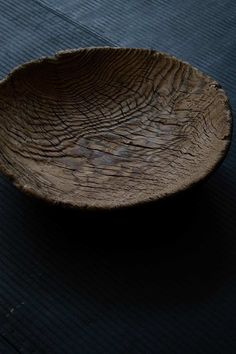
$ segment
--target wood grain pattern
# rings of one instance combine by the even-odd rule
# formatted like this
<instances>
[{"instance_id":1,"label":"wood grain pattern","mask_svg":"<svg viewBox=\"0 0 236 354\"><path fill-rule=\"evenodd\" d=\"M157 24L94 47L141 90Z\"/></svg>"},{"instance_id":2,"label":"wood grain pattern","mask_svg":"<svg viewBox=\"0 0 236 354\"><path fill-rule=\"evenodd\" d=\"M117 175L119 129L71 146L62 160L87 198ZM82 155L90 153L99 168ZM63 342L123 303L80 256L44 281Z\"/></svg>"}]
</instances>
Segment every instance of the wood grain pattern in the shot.
<instances>
[{"instance_id":1,"label":"wood grain pattern","mask_svg":"<svg viewBox=\"0 0 236 354\"><path fill-rule=\"evenodd\" d=\"M4 80L0 83L0 166L3 172L12 177L15 184L27 192L52 201L83 207L115 207L129 205L161 198L186 188L202 179L212 171L223 158L229 145L231 130L231 115L228 100L224 92L214 80L187 64L165 54L150 50L141 49L107 48L88 48L71 51L62 52L51 58L46 58L26 64L16 69Z\"/></svg>"}]
</instances>

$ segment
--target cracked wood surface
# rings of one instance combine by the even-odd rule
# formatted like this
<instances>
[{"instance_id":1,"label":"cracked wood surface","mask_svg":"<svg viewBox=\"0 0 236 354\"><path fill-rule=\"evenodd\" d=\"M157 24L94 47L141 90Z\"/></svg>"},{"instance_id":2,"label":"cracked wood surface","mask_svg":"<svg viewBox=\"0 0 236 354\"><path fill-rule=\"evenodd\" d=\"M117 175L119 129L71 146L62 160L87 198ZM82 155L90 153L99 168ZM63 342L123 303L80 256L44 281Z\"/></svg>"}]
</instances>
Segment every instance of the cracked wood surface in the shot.
<instances>
[{"instance_id":1,"label":"cracked wood surface","mask_svg":"<svg viewBox=\"0 0 236 354\"><path fill-rule=\"evenodd\" d=\"M151 50L115 48L87 48L78 50L63 52L51 58L46 58L23 65L12 72L0 85L0 168L12 178L15 184L28 192L51 201L82 207L118 207L158 199L182 190L201 180L215 168L224 156L229 144L231 129L231 115L227 97L224 92L216 82L188 64L162 53Z\"/></svg>"}]
</instances>

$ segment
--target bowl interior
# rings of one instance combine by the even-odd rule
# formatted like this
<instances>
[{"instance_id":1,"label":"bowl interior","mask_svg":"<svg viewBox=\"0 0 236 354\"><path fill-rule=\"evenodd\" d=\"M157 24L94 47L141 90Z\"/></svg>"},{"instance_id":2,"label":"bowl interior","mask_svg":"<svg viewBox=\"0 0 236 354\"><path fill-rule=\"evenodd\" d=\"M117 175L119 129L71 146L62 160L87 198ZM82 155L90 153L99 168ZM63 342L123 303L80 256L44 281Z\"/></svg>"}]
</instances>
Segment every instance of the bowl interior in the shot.
<instances>
[{"instance_id":1,"label":"bowl interior","mask_svg":"<svg viewBox=\"0 0 236 354\"><path fill-rule=\"evenodd\" d=\"M143 49L91 48L64 53L24 65L11 73L0 85L0 164L4 172L13 177L15 183L27 191L50 200L80 206L103 207L114 207L133 204L162 197L184 189L205 177L223 157L229 142L231 116L226 95L216 82L189 65L165 54Z\"/></svg>"}]
</instances>

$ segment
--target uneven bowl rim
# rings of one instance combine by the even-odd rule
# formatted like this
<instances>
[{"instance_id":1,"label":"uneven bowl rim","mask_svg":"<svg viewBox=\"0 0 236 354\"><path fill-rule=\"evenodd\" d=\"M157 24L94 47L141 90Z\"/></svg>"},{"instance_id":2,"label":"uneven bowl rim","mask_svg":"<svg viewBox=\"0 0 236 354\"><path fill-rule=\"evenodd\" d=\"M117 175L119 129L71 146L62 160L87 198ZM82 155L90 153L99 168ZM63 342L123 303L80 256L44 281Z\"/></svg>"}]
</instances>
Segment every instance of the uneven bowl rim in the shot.
<instances>
[{"instance_id":1,"label":"uneven bowl rim","mask_svg":"<svg viewBox=\"0 0 236 354\"><path fill-rule=\"evenodd\" d=\"M203 71L186 61L179 59L175 56L164 52L148 48L132 47L92 46L88 47L81 47L70 49L61 50L50 56L43 56L36 59L30 60L13 68L0 82L0 86L9 80L15 75L15 73L26 69L32 65L43 63L57 62L64 54L72 54L80 51L115 50L134 50L143 51L155 54L160 54L179 63L179 62L191 67L197 72L212 81L216 89L221 91L225 99L225 111L228 116L227 124L229 125L229 133L225 138L225 144L221 151L219 151L219 159L207 169L205 171L201 176L194 179L191 182L165 194L158 196L156 195L131 202L123 203L115 205L101 205L82 203L65 202L54 198L52 194L48 197L27 186L21 184L10 170L7 170L0 159L0 172L10 179L14 186L25 193L27 195L47 202L51 204L60 205L65 207L92 210L105 210L127 208L143 205L152 202L165 200L178 195L194 187L210 177L222 163L229 151L232 139L233 129L233 119L232 110L227 93L217 81Z\"/></svg>"}]
</instances>

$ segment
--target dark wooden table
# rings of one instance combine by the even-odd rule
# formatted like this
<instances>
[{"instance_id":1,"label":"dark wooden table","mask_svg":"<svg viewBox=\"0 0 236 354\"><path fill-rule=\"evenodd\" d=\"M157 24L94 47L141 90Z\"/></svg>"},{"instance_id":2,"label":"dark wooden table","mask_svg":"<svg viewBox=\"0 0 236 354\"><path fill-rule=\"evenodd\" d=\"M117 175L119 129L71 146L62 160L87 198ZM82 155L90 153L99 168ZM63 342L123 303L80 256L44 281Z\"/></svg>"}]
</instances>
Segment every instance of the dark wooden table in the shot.
<instances>
[{"instance_id":1,"label":"dark wooden table","mask_svg":"<svg viewBox=\"0 0 236 354\"><path fill-rule=\"evenodd\" d=\"M23 195L4 176L0 177L0 354L30 353L67 354L157 354L173 353L236 354L236 348L236 146L234 138L230 152L221 168L203 186L192 192L168 202L143 208L111 213L90 213L53 207ZM89 46L121 46L146 47L168 52L194 65L216 78L228 93L234 111L236 107L236 3L232 0L169 1L159 0L113 0L20 0L0 0L0 78L4 77L13 67L31 59L50 54L62 49Z\"/></svg>"}]
</instances>

